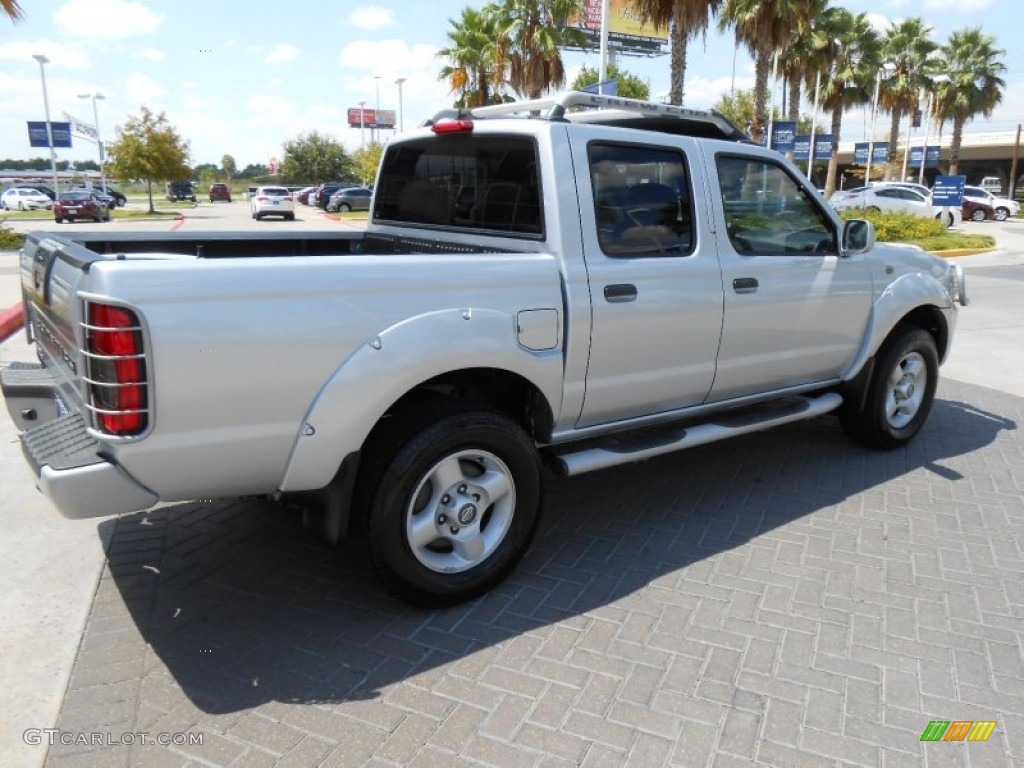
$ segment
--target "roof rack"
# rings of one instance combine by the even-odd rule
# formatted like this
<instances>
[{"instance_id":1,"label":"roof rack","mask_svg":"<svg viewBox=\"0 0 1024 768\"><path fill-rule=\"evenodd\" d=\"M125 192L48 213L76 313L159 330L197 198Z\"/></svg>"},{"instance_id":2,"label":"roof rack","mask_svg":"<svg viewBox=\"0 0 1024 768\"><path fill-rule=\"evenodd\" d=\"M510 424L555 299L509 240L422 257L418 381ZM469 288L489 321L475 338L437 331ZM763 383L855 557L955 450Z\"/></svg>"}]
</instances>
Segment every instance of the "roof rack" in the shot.
<instances>
[{"instance_id":1,"label":"roof rack","mask_svg":"<svg viewBox=\"0 0 1024 768\"><path fill-rule=\"evenodd\" d=\"M720 112L690 109L678 106L578 91L569 91L538 99L457 110L443 110L424 124L428 125L442 119L465 119L510 116L526 113L533 117L555 121L568 120L575 122L633 127L679 134L695 135L749 142L750 138ZM578 112L567 116L568 109L575 106L598 108L597 111Z\"/></svg>"}]
</instances>

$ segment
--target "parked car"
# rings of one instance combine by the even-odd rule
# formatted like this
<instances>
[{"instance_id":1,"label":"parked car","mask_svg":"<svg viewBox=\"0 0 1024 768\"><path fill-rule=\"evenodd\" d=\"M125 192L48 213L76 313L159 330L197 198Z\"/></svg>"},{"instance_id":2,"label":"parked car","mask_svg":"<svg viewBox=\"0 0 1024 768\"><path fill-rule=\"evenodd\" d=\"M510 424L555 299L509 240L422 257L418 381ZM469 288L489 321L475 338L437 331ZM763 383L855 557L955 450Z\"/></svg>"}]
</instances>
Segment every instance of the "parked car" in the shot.
<instances>
[{"instance_id":1,"label":"parked car","mask_svg":"<svg viewBox=\"0 0 1024 768\"><path fill-rule=\"evenodd\" d=\"M991 206L994 212L994 218L999 221L1004 221L1011 216L1017 216L1020 212L1020 205L1017 201L1002 197L998 197L982 187L968 185L964 187L964 199L970 199Z\"/></svg>"},{"instance_id":2,"label":"parked car","mask_svg":"<svg viewBox=\"0 0 1024 768\"><path fill-rule=\"evenodd\" d=\"M828 201L835 210L859 209L894 212L903 212L925 217L940 219L949 227L958 225L962 220L960 209L933 205L930 195L926 196L917 190L895 185L860 187L845 191L836 191Z\"/></svg>"},{"instance_id":3,"label":"parked car","mask_svg":"<svg viewBox=\"0 0 1024 768\"><path fill-rule=\"evenodd\" d=\"M332 183L325 183L318 186L314 193L311 193L310 197L312 204L322 209L326 209L330 196L339 189L346 187L355 186L351 183L336 182Z\"/></svg>"},{"instance_id":4,"label":"parked car","mask_svg":"<svg viewBox=\"0 0 1024 768\"><path fill-rule=\"evenodd\" d=\"M331 194L326 207L326 211L340 211L369 210L372 197L372 191L364 187L344 187Z\"/></svg>"},{"instance_id":5,"label":"parked car","mask_svg":"<svg viewBox=\"0 0 1024 768\"><path fill-rule=\"evenodd\" d=\"M995 211L991 206L975 199L964 196L962 206L962 210L963 218L975 221L982 221L995 218Z\"/></svg>"},{"instance_id":6,"label":"parked car","mask_svg":"<svg viewBox=\"0 0 1024 768\"><path fill-rule=\"evenodd\" d=\"M287 220L294 220L295 216L294 209L294 199L291 192L287 188L279 186L263 186L256 189L251 201L251 210L252 218L259 220L266 216L280 216Z\"/></svg>"},{"instance_id":7,"label":"parked car","mask_svg":"<svg viewBox=\"0 0 1024 768\"><path fill-rule=\"evenodd\" d=\"M80 190L92 191L102 195L103 193L113 199L116 206L123 207L126 205L127 199L125 195L108 184L104 186L95 184L91 187L77 186L71 189Z\"/></svg>"},{"instance_id":8,"label":"parked car","mask_svg":"<svg viewBox=\"0 0 1024 768\"><path fill-rule=\"evenodd\" d=\"M53 207L53 202L50 197L36 188L24 187L11 187L3 192L0 196L0 207L6 210L34 210L42 208L48 209Z\"/></svg>"},{"instance_id":9,"label":"parked car","mask_svg":"<svg viewBox=\"0 0 1024 768\"><path fill-rule=\"evenodd\" d=\"M879 182L872 182L867 186L874 187L898 187L916 190L926 197L931 196L932 192L930 188L925 185L911 182L889 181L881 181Z\"/></svg>"},{"instance_id":10,"label":"parked car","mask_svg":"<svg viewBox=\"0 0 1024 768\"><path fill-rule=\"evenodd\" d=\"M229 203L232 201L230 189L227 184L221 183L212 183L209 188L209 200L211 203L217 200L222 200Z\"/></svg>"},{"instance_id":11,"label":"parked car","mask_svg":"<svg viewBox=\"0 0 1024 768\"><path fill-rule=\"evenodd\" d=\"M66 220L71 221L82 219L90 219L96 222L110 221L110 210L106 202L94 192L83 190L69 190L60 194L53 205L54 218L56 223L60 224Z\"/></svg>"},{"instance_id":12,"label":"parked car","mask_svg":"<svg viewBox=\"0 0 1024 768\"><path fill-rule=\"evenodd\" d=\"M113 210L117 205L117 200L113 195L108 192L104 192L100 187L92 187L92 188L81 186L71 188L67 191L82 192L90 192L94 194L102 200L109 210Z\"/></svg>"},{"instance_id":13,"label":"parked car","mask_svg":"<svg viewBox=\"0 0 1024 768\"><path fill-rule=\"evenodd\" d=\"M196 202L197 198L191 182L185 181L176 181L174 182L168 182L166 186L166 196L169 202L188 200Z\"/></svg>"},{"instance_id":14,"label":"parked car","mask_svg":"<svg viewBox=\"0 0 1024 768\"><path fill-rule=\"evenodd\" d=\"M298 192L295 196L297 202L306 205L310 205L310 196L316 189L316 187L306 187Z\"/></svg>"}]
</instances>

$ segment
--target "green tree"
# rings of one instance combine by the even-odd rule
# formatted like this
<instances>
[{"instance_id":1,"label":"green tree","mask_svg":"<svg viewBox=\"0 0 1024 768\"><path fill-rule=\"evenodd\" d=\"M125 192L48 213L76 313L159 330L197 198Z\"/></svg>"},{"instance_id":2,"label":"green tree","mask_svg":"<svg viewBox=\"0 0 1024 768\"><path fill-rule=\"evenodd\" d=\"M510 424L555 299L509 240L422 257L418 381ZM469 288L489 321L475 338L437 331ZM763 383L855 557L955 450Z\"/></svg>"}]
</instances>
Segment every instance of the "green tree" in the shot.
<instances>
[{"instance_id":1,"label":"green tree","mask_svg":"<svg viewBox=\"0 0 1024 768\"><path fill-rule=\"evenodd\" d=\"M950 175L958 175L963 128L966 122L978 115L989 117L1001 101L1005 83L1001 76L1007 66L1001 61L1006 52L995 47L995 39L983 33L980 26L952 32L948 41L941 49L941 58L945 65L947 78L936 84L934 114L942 122L951 121L953 125L950 153Z\"/></svg>"},{"instance_id":2,"label":"green tree","mask_svg":"<svg viewBox=\"0 0 1024 768\"><path fill-rule=\"evenodd\" d=\"M141 179L146 181L150 212L154 212L152 185L154 181L170 181L190 178L191 174L189 163L189 144L180 137L163 112L156 116L144 104L139 117L130 117L123 127L117 127L117 139L107 147L107 154L113 174L119 179Z\"/></svg>"},{"instance_id":3,"label":"green tree","mask_svg":"<svg viewBox=\"0 0 1024 768\"><path fill-rule=\"evenodd\" d=\"M849 108L870 103L873 96L875 76L881 64L882 40L871 26L866 13L854 14L844 8L833 7L826 10L816 31L818 43L816 56L818 65L828 69L823 72L820 101L825 110L831 112L832 153L829 161L824 194L828 197L835 189L838 164L838 149L844 112Z\"/></svg>"},{"instance_id":4,"label":"green tree","mask_svg":"<svg viewBox=\"0 0 1024 768\"><path fill-rule=\"evenodd\" d=\"M801 25L810 23L819 11L821 0L725 0L719 18L719 29L734 28L738 40L744 43L753 56L755 65L755 114L751 129L751 136L756 141L762 141L766 126L768 83L773 58L776 53L784 50Z\"/></svg>"},{"instance_id":5,"label":"green tree","mask_svg":"<svg viewBox=\"0 0 1024 768\"><path fill-rule=\"evenodd\" d=\"M498 72L507 73L507 80L511 88L522 98L537 99L549 90L563 87L566 81L561 49L567 47L586 48L589 42L582 31L568 25L583 14L585 0L506 0L495 8L496 16L496 66Z\"/></svg>"},{"instance_id":6,"label":"green tree","mask_svg":"<svg viewBox=\"0 0 1024 768\"><path fill-rule=\"evenodd\" d=\"M258 164L248 164L243 170L238 173L239 178L252 179L261 178L269 175L269 167L265 165L256 163Z\"/></svg>"},{"instance_id":7,"label":"green tree","mask_svg":"<svg viewBox=\"0 0 1024 768\"><path fill-rule=\"evenodd\" d=\"M802 96L802 88L805 81L810 80L809 88L813 88L815 76L812 65L815 40L814 30L826 8L827 0L816 0L808 8L808 15L799 19L791 37L787 40L779 56L779 70L788 88L788 102L785 114L789 120L800 120L800 107Z\"/></svg>"},{"instance_id":8,"label":"green tree","mask_svg":"<svg viewBox=\"0 0 1024 768\"><path fill-rule=\"evenodd\" d=\"M450 28L447 33L448 45L437 52L437 56L447 59L448 64L441 68L439 79L447 81L453 93L459 94L453 106L461 108L481 106L500 101L501 76L497 68L496 26L497 22L496 8L492 5L479 10L465 7L459 20L449 19Z\"/></svg>"},{"instance_id":9,"label":"green tree","mask_svg":"<svg viewBox=\"0 0 1024 768\"><path fill-rule=\"evenodd\" d=\"M377 173L384 148L383 144L376 142L371 143L356 150L352 154L356 176L362 184L367 185L374 182Z\"/></svg>"},{"instance_id":10,"label":"green tree","mask_svg":"<svg viewBox=\"0 0 1024 768\"><path fill-rule=\"evenodd\" d=\"M882 80L879 92L879 105L890 112L889 159L887 178L893 178L896 174L897 144L901 119L908 111L919 109L919 92L929 84L928 75L939 67L934 55L938 46L930 37L935 30L919 17L912 17L890 25L886 31L883 42L883 58L890 70Z\"/></svg>"},{"instance_id":11,"label":"green tree","mask_svg":"<svg viewBox=\"0 0 1024 768\"><path fill-rule=\"evenodd\" d=\"M617 95L626 98L645 100L650 100L650 88L649 83L632 74L620 69L612 63L608 67L608 79L618 79L617 90ZM581 90L587 86L596 85L599 81L599 71L584 65L576 79L571 86L572 90Z\"/></svg>"},{"instance_id":12,"label":"green tree","mask_svg":"<svg viewBox=\"0 0 1024 768\"><path fill-rule=\"evenodd\" d=\"M313 130L283 143L284 156L281 166L281 173L290 180L313 182L347 178L353 175L354 167L352 160L345 151L343 145L332 137Z\"/></svg>"},{"instance_id":13,"label":"green tree","mask_svg":"<svg viewBox=\"0 0 1024 768\"><path fill-rule=\"evenodd\" d=\"M723 94L712 108L728 117L738 128L747 131L754 118L755 108L754 89L740 89L731 94ZM809 134L812 126L812 119L806 115L799 115L795 118L787 117L797 121L797 134ZM780 107L775 107L772 112L775 121L783 119ZM814 133L818 134L822 132L820 128L816 128Z\"/></svg>"},{"instance_id":14,"label":"green tree","mask_svg":"<svg viewBox=\"0 0 1024 768\"><path fill-rule=\"evenodd\" d=\"M221 163L222 169L227 181L230 183L237 172L237 165L233 156L229 154L225 154L222 158Z\"/></svg>"},{"instance_id":15,"label":"green tree","mask_svg":"<svg viewBox=\"0 0 1024 768\"><path fill-rule=\"evenodd\" d=\"M645 22L649 22L658 27L668 27L670 31L671 46L670 61L670 86L669 101L674 105L683 105L687 50L689 39L706 33L712 15L718 12L722 5L723 0L634 0L633 7L638 11Z\"/></svg>"},{"instance_id":16,"label":"green tree","mask_svg":"<svg viewBox=\"0 0 1024 768\"><path fill-rule=\"evenodd\" d=\"M13 21L17 21L23 18L23 12L16 0L0 0L0 10Z\"/></svg>"}]
</instances>

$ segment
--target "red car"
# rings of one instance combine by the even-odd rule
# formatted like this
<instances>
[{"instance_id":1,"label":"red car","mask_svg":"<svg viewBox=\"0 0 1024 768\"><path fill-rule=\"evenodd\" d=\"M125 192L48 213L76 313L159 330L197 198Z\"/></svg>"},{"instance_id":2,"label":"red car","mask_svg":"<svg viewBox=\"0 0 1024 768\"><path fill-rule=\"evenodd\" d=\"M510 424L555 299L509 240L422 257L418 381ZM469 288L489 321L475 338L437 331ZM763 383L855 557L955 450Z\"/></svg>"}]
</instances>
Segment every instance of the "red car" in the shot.
<instances>
[{"instance_id":1,"label":"red car","mask_svg":"<svg viewBox=\"0 0 1024 768\"><path fill-rule=\"evenodd\" d=\"M110 209L96 193L84 190L70 190L60 193L54 202L53 209L55 222L59 224L65 220L72 221L80 219L90 219L96 222L110 221Z\"/></svg>"},{"instance_id":2,"label":"red car","mask_svg":"<svg viewBox=\"0 0 1024 768\"><path fill-rule=\"evenodd\" d=\"M964 220L981 221L995 218L995 212L992 206L980 202L969 198L965 196L962 202L962 214Z\"/></svg>"}]
</instances>

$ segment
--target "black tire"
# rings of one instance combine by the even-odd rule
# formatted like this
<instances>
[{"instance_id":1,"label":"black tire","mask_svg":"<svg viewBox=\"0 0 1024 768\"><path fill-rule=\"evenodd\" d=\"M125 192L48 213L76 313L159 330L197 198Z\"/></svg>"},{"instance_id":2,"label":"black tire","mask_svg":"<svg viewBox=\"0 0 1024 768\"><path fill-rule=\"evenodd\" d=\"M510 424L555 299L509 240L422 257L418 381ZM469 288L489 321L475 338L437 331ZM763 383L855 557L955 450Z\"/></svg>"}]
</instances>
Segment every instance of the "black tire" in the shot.
<instances>
[{"instance_id":1,"label":"black tire","mask_svg":"<svg viewBox=\"0 0 1024 768\"><path fill-rule=\"evenodd\" d=\"M346 203L341 203L339 207L339 211L344 212L351 212L352 208L350 204Z\"/></svg>"},{"instance_id":2,"label":"black tire","mask_svg":"<svg viewBox=\"0 0 1024 768\"><path fill-rule=\"evenodd\" d=\"M418 606L435 607L454 605L482 594L503 580L514 568L529 546L540 516L542 488L539 458L532 441L520 426L500 413L488 410L444 412L441 408L425 423L410 419L411 426L403 438L401 432L369 450L364 463L370 500L367 526L368 548L372 564L383 584L401 599ZM409 540L416 520L422 533L419 543Z\"/></svg>"},{"instance_id":3,"label":"black tire","mask_svg":"<svg viewBox=\"0 0 1024 768\"><path fill-rule=\"evenodd\" d=\"M972 212L971 216L971 220L976 221L984 221L987 217L987 216L984 210L979 207Z\"/></svg>"},{"instance_id":4,"label":"black tire","mask_svg":"<svg viewBox=\"0 0 1024 768\"><path fill-rule=\"evenodd\" d=\"M286 220L293 221L295 220L295 215L296 214L292 213L285 216Z\"/></svg>"},{"instance_id":5,"label":"black tire","mask_svg":"<svg viewBox=\"0 0 1024 768\"><path fill-rule=\"evenodd\" d=\"M902 327L895 330L879 351L862 406L850 400L839 409L840 422L848 436L868 447L879 449L892 449L904 445L914 438L926 421L932 407L938 379L939 361L935 340L929 332L914 327Z\"/></svg>"},{"instance_id":6,"label":"black tire","mask_svg":"<svg viewBox=\"0 0 1024 768\"><path fill-rule=\"evenodd\" d=\"M64 223L64 219L62 218L55 218L55 222L56 224L60 224Z\"/></svg>"},{"instance_id":7,"label":"black tire","mask_svg":"<svg viewBox=\"0 0 1024 768\"><path fill-rule=\"evenodd\" d=\"M1008 219L1010 214L1009 210L1004 207L995 208L994 217L996 221L1004 221Z\"/></svg>"}]
</instances>

